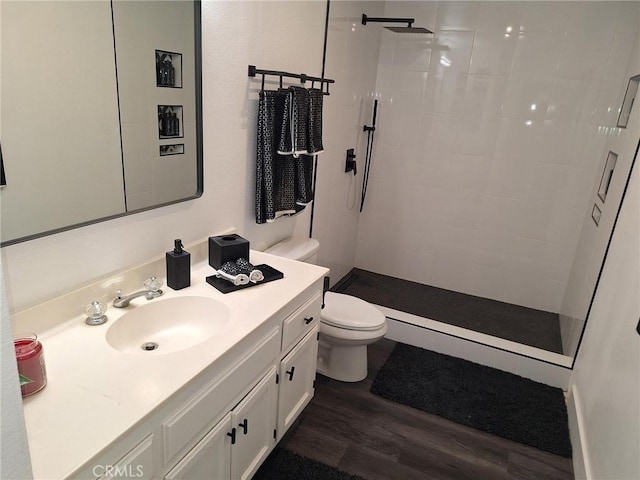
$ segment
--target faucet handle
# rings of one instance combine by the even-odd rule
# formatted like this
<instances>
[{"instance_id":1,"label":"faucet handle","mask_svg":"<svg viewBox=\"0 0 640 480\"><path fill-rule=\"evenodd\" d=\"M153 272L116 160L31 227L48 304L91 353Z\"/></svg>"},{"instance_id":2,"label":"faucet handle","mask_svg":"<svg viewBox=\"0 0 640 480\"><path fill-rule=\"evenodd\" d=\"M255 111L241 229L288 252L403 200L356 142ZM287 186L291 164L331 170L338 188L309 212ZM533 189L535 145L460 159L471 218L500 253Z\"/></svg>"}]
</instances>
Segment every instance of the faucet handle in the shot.
<instances>
[{"instance_id":1,"label":"faucet handle","mask_svg":"<svg viewBox=\"0 0 640 480\"><path fill-rule=\"evenodd\" d=\"M163 285L163 281L159 279L154 276L152 276L144 282L144 285L147 290L154 292L158 292Z\"/></svg>"},{"instance_id":2,"label":"faucet handle","mask_svg":"<svg viewBox=\"0 0 640 480\"><path fill-rule=\"evenodd\" d=\"M106 322L107 320L105 313L107 309L107 305L94 300L94 301L85 307L85 312L88 316L85 321L89 325L100 325Z\"/></svg>"}]
</instances>

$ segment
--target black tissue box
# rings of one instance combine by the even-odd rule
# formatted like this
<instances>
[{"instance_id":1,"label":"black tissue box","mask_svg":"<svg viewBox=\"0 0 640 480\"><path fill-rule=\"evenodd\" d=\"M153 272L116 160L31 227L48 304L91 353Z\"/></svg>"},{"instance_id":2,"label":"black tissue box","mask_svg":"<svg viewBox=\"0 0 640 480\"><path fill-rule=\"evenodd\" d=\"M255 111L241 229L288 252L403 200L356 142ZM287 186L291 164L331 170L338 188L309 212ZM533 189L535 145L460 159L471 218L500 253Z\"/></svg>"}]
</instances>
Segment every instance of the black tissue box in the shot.
<instances>
[{"instance_id":1,"label":"black tissue box","mask_svg":"<svg viewBox=\"0 0 640 480\"><path fill-rule=\"evenodd\" d=\"M222 265L228 261L234 262L241 257L249 260L249 241L240 236L235 234L209 237L209 265L218 270Z\"/></svg>"}]
</instances>

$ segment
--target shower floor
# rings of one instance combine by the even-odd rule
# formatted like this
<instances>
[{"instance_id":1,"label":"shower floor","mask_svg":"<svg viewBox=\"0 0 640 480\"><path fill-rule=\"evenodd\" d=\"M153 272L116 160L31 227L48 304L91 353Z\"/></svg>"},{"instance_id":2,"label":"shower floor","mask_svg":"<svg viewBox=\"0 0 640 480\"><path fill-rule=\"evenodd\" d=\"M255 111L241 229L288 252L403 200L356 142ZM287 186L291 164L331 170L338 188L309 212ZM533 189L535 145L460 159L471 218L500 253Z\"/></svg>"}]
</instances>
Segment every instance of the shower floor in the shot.
<instances>
[{"instance_id":1,"label":"shower floor","mask_svg":"<svg viewBox=\"0 0 640 480\"><path fill-rule=\"evenodd\" d=\"M556 353L562 354L562 346L558 314L534 309L439 288L354 268L332 288L333 292L348 294L362 299L368 302L433 320Z\"/></svg>"}]
</instances>

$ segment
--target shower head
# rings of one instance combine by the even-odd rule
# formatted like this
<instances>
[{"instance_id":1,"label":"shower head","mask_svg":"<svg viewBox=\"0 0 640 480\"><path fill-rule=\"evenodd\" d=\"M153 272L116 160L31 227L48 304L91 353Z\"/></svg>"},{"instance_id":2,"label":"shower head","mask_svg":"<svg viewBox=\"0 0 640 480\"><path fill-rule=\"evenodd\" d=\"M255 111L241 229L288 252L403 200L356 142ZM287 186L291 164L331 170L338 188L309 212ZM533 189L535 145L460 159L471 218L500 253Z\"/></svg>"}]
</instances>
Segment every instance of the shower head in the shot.
<instances>
[{"instance_id":1,"label":"shower head","mask_svg":"<svg viewBox=\"0 0 640 480\"><path fill-rule=\"evenodd\" d=\"M433 34L433 32L425 28L421 27L395 27L383 27L386 29L396 33L404 33L425 34Z\"/></svg>"},{"instance_id":2,"label":"shower head","mask_svg":"<svg viewBox=\"0 0 640 480\"><path fill-rule=\"evenodd\" d=\"M396 33L406 33L429 34L433 34L433 32L423 27L414 27L412 26L415 21L415 18L399 18L377 17L368 17L366 14L362 14L362 24L367 26L367 23L407 23L407 26L403 27L383 27Z\"/></svg>"}]
</instances>

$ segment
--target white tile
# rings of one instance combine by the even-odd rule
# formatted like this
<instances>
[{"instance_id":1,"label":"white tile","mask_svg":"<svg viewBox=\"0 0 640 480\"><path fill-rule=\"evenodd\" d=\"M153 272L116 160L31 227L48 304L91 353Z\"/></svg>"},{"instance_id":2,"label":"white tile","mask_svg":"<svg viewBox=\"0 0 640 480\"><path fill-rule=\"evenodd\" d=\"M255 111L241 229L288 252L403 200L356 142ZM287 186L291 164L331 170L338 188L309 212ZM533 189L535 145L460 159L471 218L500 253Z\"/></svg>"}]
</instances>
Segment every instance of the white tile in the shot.
<instances>
[{"instance_id":1,"label":"white tile","mask_svg":"<svg viewBox=\"0 0 640 480\"><path fill-rule=\"evenodd\" d=\"M532 122L529 126L525 120L515 120L507 118L502 118L494 155L489 175L487 192L492 195L516 198L525 198L530 184L530 174L533 163L540 155L541 144L537 141L544 125L538 122Z\"/></svg>"},{"instance_id":2,"label":"white tile","mask_svg":"<svg viewBox=\"0 0 640 480\"><path fill-rule=\"evenodd\" d=\"M458 357L475 363L511 373L515 373L515 367L519 362L519 358L516 356L507 352L474 342L466 342L463 346L459 348L457 353Z\"/></svg>"},{"instance_id":3,"label":"white tile","mask_svg":"<svg viewBox=\"0 0 640 480\"><path fill-rule=\"evenodd\" d=\"M433 263L433 285L438 287L461 292L467 292L468 281L467 277L471 264L472 254L470 250L441 243L436 250Z\"/></svg>"},{"instance_id":4,"label":"white tile","mask_svg":"<svg viewBox=\"0 0 640 480\"><path fill-rule=\"evenodd\" d=\"M549 97L548 107L546 113L546 119L560 119L572 122L590 119L591 113L595 108L597 95L600 88L600 82L583 78L556 78Z\"/></svg>"},{"instance_id":5,"label":"white tile","mask_svg":"<svg viewBox=\"0 0 640 480\"><path fill-rule=\"evenodd\" d=\"M546 118L554 81L552 75L544 76L522 77L510 78L506 88L502 114L506 117L528 120L543 120Z\"/></svg>"},{"instance_id":6,"label":"white tile","mask_svg":"<svg viewBox=\"0 0 640 480\"><path fill-rule=\"evenodd\" d=\"M426 348L425 330L419 327L409 325L405 323L395 321L392 319L387 319L388 330L385 338L398 342L422 348Z\"/></svg>"},{"instance_id":7,"label":"white tile","mask_svg":"<svg viewBox=\"0 0 640 480\"><path fill-rule=\"evenodd\" d=\"M386 128L384 140L392 145L417 148L419 144L418 136L422 114L421 110L427 78L427 74L423 72L408 72L396 71L394 76L389 104L387 109L379 108L379 120L381 128Z\"/></svg>"},{"instance_id":8,"label":"white tile","mask_svg":"<svg viewBox=\"0 0 640 480\"><path fill-rule=\"evenodd\" d=\"M479 224L482 205L482 201L487 188L487 179L490 171L491 159L486 157L467 155L452 155L446 185L449 195L449 201L442 205L444 213L444 220L447 224L473 228Z\"/></svg>"},{"instance_id":9,"label":"white tile","mask_svg":"<svg viewBox=\"0 0 640 480\"><path fill-rule=\"evenodd\" d=\"M470 155L492 155L494 150L501 122L500 117L506 83L506 79L498 76L487 76L471 75L468 79L464 103L464 109L458 130L455 149L456 153L462 153Z\"/></svg>"},{"instance_id":10,"label":"white tile","mask_svg":"<svg viewBox=\"0 0 640 480\"><path fill-rule=\"evenodd\" d=\"M492 195L487 195L484 200L481 221L483 228L491 231L503 233L515 233L516 226L521 214L522 200L507 197L503 197Z\"/></svg>"},{"instance_id":11,"label":"white tile","mask_svg":"<svg viewBox=\"0 0 640 480\"><path fill-rule=\"evenodd\" d=\"M395 47L393 57L393 66L396 71L401 70L424 72L428 72L431 59L431 48L433 40L431 35L423 35L416 34L412 35L395 35Z\"/></svg>"},{"instance_id":12,"label":"white tile","mask_svg":"<svg viewBox=\"0 0 640 480\"><path fill-rule=\"evenodd\" d=\"M563 33L566 29L574 11L581 8L581 4L576 2L522 2L523 9L520 30L524 32L548 32Z\"/></svg>"},{"instance_id":13,"label":"white tile","mask_svg":"<svg viewBox=\"0 0 640 480\"><path fill-rule=\"evenodd\" d=\"M428 349L435 352L450 356L457 357L462 347L465 342L459 338L433 331L427 330L426 333L426 338L429 343Z\"/></svg>"},{"instance_id":14,"label":"white tile","mask_svg":"<svg viewBox=\"0 0 640 480\"><path fill-rule=\"evenodd\" d=\"M518 2L480 2L480 10L470 65L470 74L477 74L508 75L510 72L517 40L520 21L522 13L522 3Z\"/></svg>"},{"instance_id":15,"label":"white tile","mask_svg":"<svg viewBox=\"0 0 640 480\"><path fill-rule=\"evenodd\" d=\"M438 5L437 31L448 30L475 30L477 23L478 15L480 8L480 2L439 2Z\"/></svg>"},{"instance_id":16,"label":"white tile","mask_svg":"<svg viewBox=\"0 0 640 480\"><path fill-rule=\"evenodd\" d=\"M522 356L519 366L517 374L523 377L531 379L535 381L566 390L569 384L569 379L572 371L569 369L528 358Z\"/></svg>"},{"instance_id":17,"label":"white tile","mask_svg":"<svg viewBox=\"0 0 640 480\"><path fill-rule=\"evenodd\" d=\"M446 167L448 159L454 148L460 116L455 114L437 113L425 111L421 119L419 134L422 141L420 150L424 163L434 170L441 171ZM425 179L427 184L430 183L429 179Z\"/></svg>"},{"instance_id":18,"label":"white tile","mask_svg":"<svg viewBox=\"0 0 640 480\"><path fill-rule=\"evenodd\" d=\"M501 268L495 268L490 266L473 263L469 269L467 274L468 278L468 293L477 296L502 301L505 297L505 289L506 279L505 270Z\"/></svg>"},{"instance_id":19,"label":"white tile","mask_svg":"<svg viewBox=\"0 0 640 480\"><path fill-rule=\"evenodd\" d=\"M597 2L584 3L582 8L575 10L572 15L567 28L558 65L558 75L567 78L581 78L598 79L602 78L608 55L611 49L616 23L616 13L608 4Z\"/></svg>"},{"instance_id":20,"label":"white tile","mask_svg":"<svg viewBox=\"0 0 640 480\"><path fill-rule=\"evenodd\" d=\"M563 35L554 33L521 33L518 38L513 65L511 73L511 77L516 79L531 78L546 78L555 75L562 46Z\"/></svg>"},{"instance_id":21,"label":"white tile","mask_svg":"<svg viewBox=\"0 0 640 480\"><path fill-rule=\"evenodd\" d=\"M470 58L474 35L473 32L451 32L439 32L436 38L439 45L448 48L440 50L433 50L427 82L424 107L426 111L434 112L455 113L462 110Z\"/></svg>"}]
</instances>

